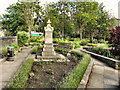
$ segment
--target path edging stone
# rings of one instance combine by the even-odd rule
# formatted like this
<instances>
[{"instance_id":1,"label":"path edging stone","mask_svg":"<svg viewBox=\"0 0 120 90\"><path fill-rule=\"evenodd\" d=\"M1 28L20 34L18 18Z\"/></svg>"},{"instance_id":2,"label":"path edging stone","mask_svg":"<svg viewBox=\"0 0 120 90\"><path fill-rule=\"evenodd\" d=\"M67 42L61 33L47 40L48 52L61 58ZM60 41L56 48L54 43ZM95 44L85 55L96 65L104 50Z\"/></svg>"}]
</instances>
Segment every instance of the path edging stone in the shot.
<instances>
[{"instance_id":1,"label":"path edging stone","mask_svg":"<svg viewBox=\"0 0 120 90\"><path fill-rule=\"evenodd\" d=\"M77 90L79 90L79 88L86 88L90 75L91 74L94 63L93 59L91 57L91 59L90 63L89 63L87 68L81 81L79 85L78 86Z\"/></svg>"}]
</instances>

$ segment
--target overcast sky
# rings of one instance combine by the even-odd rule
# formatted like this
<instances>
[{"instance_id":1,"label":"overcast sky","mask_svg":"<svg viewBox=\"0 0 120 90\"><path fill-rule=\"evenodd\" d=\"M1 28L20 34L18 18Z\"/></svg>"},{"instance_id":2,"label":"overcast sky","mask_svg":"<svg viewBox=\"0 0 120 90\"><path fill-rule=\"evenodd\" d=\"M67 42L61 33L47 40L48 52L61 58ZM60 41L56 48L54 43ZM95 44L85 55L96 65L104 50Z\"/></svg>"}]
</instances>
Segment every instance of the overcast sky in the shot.
<instances>
[{"instance_id":1,"label":"overcast sky","mask_svg":"<svg viewBox=\"0 0 120 90\"><path fill-rule=\"evenodd\" d=\"M105 6L105 10L109 11L112 15L112 16L116 16L114 17L118 18L118 3L120 0L94 0L97 1L100 3L102 3L102 1ZM19 0L0 0L0 15L4 14L7 7L12 4L17 2ZM43 4L49 1L49 2L54 1L54 2L58 0L38 0L41 1L42 5Z\"/></svg>"}]
</instances>

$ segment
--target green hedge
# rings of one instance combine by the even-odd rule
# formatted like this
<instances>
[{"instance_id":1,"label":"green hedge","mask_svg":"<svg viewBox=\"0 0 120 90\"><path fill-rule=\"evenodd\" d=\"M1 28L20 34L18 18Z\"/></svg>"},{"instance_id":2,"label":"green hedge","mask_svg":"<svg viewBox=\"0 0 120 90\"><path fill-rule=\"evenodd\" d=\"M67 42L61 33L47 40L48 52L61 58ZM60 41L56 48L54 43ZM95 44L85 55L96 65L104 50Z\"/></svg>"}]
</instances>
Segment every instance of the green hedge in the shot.
<instances>
[{"instance_id":1,"label":"green hedge","mask_svg":"<svg viewBox=\"0 0 120 90\"><path fill-rule=\"evenodd\" d=\"M12 81L13 82L10 82L7 88L25 88L25 85L27 80L29 76L29 73L33 64L34 60L35 59L30 59L30 58L25 61L25 62L16 76Z\"/></svg>"},{"instance_id":2,"label":"green hedge","mask_svg":"<svg viewBox=\"0 0 120 90\"><path fill-rule=\"evenodd\" d=\"M55 47L55 51L63 53L68 53L70 51L68 49L56 48Z\"/></svg>"},{"instance_id":3,"label":"green hedge","mask_svg":"<svg viewBox=\"0 0 120 90\"><path fill-rule=\"evenodd\" d=\"M71 88L76 89L80 83L80 81L81 81L86 70L89 63L90 63L91 57L88 55L81 52L74 51L70 52L73 53L79 56L83 56L83 58L73 71L71 72L69 76L66 77L60 85L60 88Z\"/></svg>"},{"instance_id":4,"label":"green hedge","mask_svg":"<svg viewBox=\"0 0 120 90\"><path fill-rule=\"evenodd\" d=\"M113 56L112 55L110 51L102 48L89 48L86 50L91 51L95 53L109 57Z\"/></svg>"},{"instance_id":5,"label":"green hedge","mask_svg":"<svg viewBox=\"0 0 120 90\"><path fill-rule=\"evenodd\" d=\"M34 47L31 52L31 54L36 54L38 49L41 49L42 51L43 47L44 46L37 46L39 47Z\"/></svg>"}]
</instances>

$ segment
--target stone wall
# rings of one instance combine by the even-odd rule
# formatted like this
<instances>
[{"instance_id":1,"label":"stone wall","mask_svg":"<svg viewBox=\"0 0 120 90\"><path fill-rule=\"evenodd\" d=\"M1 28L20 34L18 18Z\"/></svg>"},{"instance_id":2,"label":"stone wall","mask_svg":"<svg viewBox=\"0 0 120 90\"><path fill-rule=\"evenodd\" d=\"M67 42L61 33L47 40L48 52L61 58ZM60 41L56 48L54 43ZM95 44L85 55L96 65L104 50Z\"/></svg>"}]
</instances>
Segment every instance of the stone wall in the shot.
<instances>
[{"instance_id":1,"label":"stone wall","mask_svg":"<svg viewBox=\"0 0 120 90\"><path fill-rule=\"evenodd\" d=\"M18 44L17 43L17 36L13 36L9 37L0 37L0 48L8 46L12 43Z\"/></svg>"}]
</instances>

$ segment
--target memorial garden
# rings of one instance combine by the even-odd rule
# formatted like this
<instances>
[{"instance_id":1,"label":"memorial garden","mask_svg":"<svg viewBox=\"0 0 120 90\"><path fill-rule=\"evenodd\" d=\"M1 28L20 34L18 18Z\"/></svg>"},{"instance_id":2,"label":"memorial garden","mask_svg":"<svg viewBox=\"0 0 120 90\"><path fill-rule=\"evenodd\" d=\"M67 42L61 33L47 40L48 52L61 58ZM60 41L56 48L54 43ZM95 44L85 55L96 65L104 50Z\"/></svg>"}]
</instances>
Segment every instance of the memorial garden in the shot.
<instances>
[{"instance_id":1,"label":"memorial garden","mask_svg":"<svg viewBox=\"0 0 120 90\"><path fill-rule=\"evenodd\" d=\"M118 22L116 18L111 16L109 12L105 11L103 3L93 2L80 2L74 1L76 2L64 1L57 1L59 2L48 3L43 6L40 5L40 2L18 2L9 6L6 10L9 13L1 15L1 22L2 28L5 36L0 38L1 47L0 58L0 62L3 66L2 73L1 78L2 76L1 84L2 88L37 88L41 89L48 88L58 88L56 89L65 88L70 88L74 89L85 88L118 88L120 85L119 75L120 65L120 26L118 26ZM99 83L100 80L104 80L97 86L91 85L91 83L96 84L97 82L92 82L92 77L95 70L97 74L99 71L103 77L99 76L93 79L100 78L100 77L103 79L98 80ZM98 64L103 65L103 67L100 67L98 70L95 69ZM104 76L109 77L109 74L111 75L107 82ZM108 81L114 78L116 81ZM34 34L32 34L31 31L37 32ZM106 70L111 71L106 74ZM102 84L104 86L99 86ZM114 74L110 74L111 72ZM9 66L11 67L4 67Z\"/></svg>"}]
</instances>

